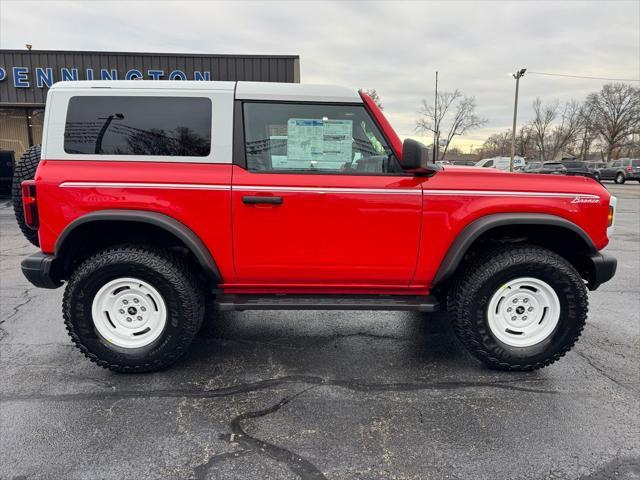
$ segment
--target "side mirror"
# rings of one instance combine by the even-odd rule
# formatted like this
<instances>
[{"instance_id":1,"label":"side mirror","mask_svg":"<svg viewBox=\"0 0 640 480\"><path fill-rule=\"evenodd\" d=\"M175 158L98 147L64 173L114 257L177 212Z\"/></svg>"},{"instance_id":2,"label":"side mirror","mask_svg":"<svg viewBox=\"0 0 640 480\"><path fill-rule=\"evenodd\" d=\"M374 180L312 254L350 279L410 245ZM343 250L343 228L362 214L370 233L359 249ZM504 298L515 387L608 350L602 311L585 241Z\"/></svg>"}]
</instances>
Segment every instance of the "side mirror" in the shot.
<instances>
[{"instance_id":1,"label":"side mirror","mask_svg":"<svg viewBox=\"0 0 640 480\"><path fill-rule=\"evenodd\" d=\"M430 176L436 173L442 169L441 166L429 161L429 151L427 147L421 143L412 139L406 139L403 143L401 167L405 172L412 173L418 176Z\"/></svg>"}]
</instances>

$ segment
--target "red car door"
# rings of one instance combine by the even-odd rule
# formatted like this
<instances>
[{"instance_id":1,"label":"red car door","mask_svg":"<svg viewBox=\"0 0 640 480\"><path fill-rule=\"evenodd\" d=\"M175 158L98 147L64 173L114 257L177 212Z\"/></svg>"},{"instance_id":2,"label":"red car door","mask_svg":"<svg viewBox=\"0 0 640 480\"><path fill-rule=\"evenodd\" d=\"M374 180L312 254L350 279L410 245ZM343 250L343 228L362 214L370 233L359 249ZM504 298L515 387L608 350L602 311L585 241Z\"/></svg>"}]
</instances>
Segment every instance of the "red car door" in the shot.
<instances>
[{"instance_id":1,"label":"red car door","mask_svg":"<svg viewBox=\"0 0 640 480\"><path fill-rule=\"evenodd\" d=\"M245 157L233 169L232 201L234 260L238 283L247 285L366 286L408 286L416 268L422 213L422 190L419 180L400 171L387 143L362 105L253 103L247 102L244 106Z\"/></svg>"}]
</instances>

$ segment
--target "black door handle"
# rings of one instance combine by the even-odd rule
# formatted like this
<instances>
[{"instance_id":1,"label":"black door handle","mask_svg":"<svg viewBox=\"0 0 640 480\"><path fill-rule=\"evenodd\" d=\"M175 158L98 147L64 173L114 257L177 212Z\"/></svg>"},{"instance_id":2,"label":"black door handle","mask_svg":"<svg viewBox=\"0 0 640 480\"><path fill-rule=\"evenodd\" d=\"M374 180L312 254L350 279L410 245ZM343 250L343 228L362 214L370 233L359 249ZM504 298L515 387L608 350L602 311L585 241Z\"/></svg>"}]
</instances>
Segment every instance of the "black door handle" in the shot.
<instances>
[{"instance_id":1,"label":"black door handle","mask_svg":"<svg viewBox=\"0 0 640 480\"><path fill-rule=\"evenodd\" d=\"M283 201L282 197L278 196L243 196L241 201L245 204L265 204L280 205Z\"/></svg>"}]
</instances>

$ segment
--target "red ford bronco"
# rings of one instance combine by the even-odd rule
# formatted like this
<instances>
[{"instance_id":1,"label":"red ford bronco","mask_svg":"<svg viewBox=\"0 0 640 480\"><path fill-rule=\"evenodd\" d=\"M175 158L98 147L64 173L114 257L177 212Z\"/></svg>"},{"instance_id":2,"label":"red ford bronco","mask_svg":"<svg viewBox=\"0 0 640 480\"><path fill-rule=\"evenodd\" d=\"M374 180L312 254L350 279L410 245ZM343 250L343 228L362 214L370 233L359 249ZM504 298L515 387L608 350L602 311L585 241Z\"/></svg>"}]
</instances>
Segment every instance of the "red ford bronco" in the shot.
<instances>
[{"instance_id":1,"label":"red ford bronco","mask_svg":"<svg viewBox=\"0 0 640 480\"><path fill-rule=\"evenodd\" d=\"M318 309L347 310L411 310L429 312L445 308L463 345L490 367L524 371L548 366L569 351L581 333L587 316L587 293L613 277L617 261L598 252L608 244L617 202L601 184L589 178L512 174L491 169L435 165L424 146L413 140L401 141L370 97L349 89L309 85L242 82L99 81L56 83L48 94L42 148L28 151L18 168L16 210L24 232L42 251L22 260L23 274L37 287L56 288L67 282L63 302L64 321L74 343L96 364L120 372L154 371L171 364L187 351L205 316L217 310Z\"/></svg>"}]
</instances>

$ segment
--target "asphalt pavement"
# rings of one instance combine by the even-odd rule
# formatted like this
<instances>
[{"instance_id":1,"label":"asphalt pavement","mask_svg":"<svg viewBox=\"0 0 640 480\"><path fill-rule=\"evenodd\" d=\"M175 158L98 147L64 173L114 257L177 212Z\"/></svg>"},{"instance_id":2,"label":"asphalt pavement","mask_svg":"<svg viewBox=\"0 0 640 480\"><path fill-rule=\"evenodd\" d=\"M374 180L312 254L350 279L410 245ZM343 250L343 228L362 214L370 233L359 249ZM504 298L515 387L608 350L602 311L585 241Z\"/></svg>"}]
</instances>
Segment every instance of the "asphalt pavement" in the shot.
<instances>
[{"instance_id":1,"label":"asphalt pavement","mask_svg":"<svg viewBox=\"0 0 640 480\"><path fill-rule=\"evenodd\" d=\"M389 312L252 312L225 314L208 322L205 334L197 339L188 357L169 370L154 374L125 375L108 372L89 362L72 346L64 328L61 313L62 290L33 289L18 269L21 258L37 250L20 235L7 199L0 202L0 479L214 479L570 479L639 479L640 469L640 184L619 185L606 184L618 198L617 230L607 251L620 260L615 279L590 294L589 321L577 346L556 364L532 373L509 373L489 371L467 354L452 333L445 315Z\"/></svg>"}]
</instances>

